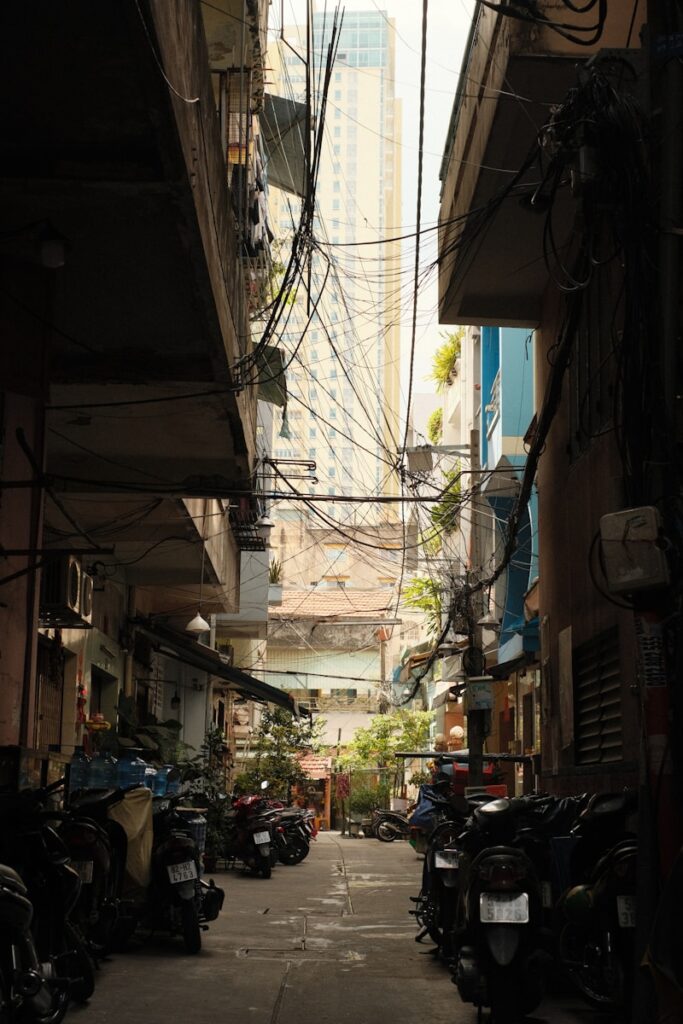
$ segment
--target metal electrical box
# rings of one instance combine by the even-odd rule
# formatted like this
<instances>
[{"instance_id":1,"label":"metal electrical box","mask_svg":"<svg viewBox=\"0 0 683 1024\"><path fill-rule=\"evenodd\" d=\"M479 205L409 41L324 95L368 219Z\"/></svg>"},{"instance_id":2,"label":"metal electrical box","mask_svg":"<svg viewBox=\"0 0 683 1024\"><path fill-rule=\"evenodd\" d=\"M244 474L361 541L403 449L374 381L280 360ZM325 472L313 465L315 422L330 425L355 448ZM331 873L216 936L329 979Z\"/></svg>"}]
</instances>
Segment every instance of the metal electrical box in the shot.
<instances>
[{"instance_id":1,"label":"metal electrical box","mask_svg":"<svg viewBox=\"0 0 683 1024\"><path fill-rule=\"evenodd\" d=\"M669 569L662 543L661 521L658 509L650 505L605 515L600 519L600 531L603 559L603 567L609 590L613 593L632 592L666 585L669 580Z\"/></svg>"}]
</instances>

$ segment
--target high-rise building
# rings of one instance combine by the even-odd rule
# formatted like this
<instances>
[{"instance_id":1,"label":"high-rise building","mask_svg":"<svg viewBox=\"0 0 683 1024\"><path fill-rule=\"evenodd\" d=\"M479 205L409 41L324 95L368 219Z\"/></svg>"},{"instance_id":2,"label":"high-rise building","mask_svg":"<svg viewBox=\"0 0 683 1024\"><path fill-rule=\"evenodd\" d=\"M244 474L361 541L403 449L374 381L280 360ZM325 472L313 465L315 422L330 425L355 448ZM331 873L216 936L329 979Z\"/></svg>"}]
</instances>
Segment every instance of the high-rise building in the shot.
<instances>
[{"instance_id":1,"label":"high-rise building","mask_svg":"<svg viewBox=\"0 0 683 1024\"><path fill-rule=\"evenodd\" d=\"M286 427L280 434L276 425L272 455L277 459L309 459L315 462L317 483L297 482L301 490L330 497L369 494L397 495L396 451L400 444L400 243L362 245L400 235L400 157L401 109L394 93L395 46L391 20L381 11L345 11L328 89L316 193L314 236L318 243L280 332L280 341L290 354L300 344L287 371L289 398ZM290 99L306 102L306 27L286 27L270 55L277 93ZM316 504L317 514L348 528L373 528L398 518L398 507L329 502ZM319 109L324 70L332 28L331 15L318 12L312 21L314 112ZM284 253L300 212L297 199L271 188L271 225ZM310 514L300 505L288 509L280 502L272 514L285 525ZM355 585L352 570L346 586ZM323 564L318 579L326 575Z\"/></svg>"}]
</instances>

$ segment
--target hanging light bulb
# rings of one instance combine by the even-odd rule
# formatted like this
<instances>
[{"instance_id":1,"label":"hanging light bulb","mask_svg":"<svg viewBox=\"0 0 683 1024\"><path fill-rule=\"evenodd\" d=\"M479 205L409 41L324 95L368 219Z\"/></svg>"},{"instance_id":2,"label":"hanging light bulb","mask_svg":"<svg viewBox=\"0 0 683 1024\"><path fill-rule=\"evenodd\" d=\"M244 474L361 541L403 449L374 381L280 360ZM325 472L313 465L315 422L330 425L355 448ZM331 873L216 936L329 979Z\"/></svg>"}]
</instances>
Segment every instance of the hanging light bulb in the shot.
<instances>
[{"instance_id":1,"label":"hanging light bulb","mask_svg":"<svg viewBox=\"0 0 683 1024\"><path fill-rule=\"evenodd\" d=\"M199 610L192 620L186 625L185 630L187 632L199 635L210 631L211 627Z\"/></svg>"}]
</instances>

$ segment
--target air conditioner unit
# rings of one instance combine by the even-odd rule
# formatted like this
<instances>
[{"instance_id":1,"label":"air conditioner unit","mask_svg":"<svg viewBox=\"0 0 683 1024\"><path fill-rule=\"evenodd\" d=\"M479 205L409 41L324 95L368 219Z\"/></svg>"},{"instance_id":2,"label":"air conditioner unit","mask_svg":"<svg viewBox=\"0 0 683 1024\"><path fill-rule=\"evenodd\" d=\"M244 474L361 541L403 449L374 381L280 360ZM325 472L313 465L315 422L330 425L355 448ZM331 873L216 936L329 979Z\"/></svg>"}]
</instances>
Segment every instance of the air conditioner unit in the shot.
<instances>
[{"instance_id":1,"label":"air conditioner unit","mask_svg":"<svg viewBox=\"0 0 683 1024\"><path fill-rule=\"evenodd\" d=\"M41 579L41 595L39 615L39 624L44 627L90 628L92 616L92 579L83 572L80 558L74 555L66 555L49 560L43 569ZM84 586L84 579L88 581ZM86 615L82 614L85 609Z\"/></svg>"}]
</instances>

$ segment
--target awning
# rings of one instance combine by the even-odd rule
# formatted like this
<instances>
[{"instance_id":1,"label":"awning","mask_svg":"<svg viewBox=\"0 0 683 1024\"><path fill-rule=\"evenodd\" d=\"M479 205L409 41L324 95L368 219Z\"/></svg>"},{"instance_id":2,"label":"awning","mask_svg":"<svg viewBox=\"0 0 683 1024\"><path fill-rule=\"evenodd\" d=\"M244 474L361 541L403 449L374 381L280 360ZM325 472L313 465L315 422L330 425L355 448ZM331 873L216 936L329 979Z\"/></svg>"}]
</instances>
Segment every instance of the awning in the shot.
<instances>
[{"instance_id":1,"label":"awning","mask_svg":"<svg viewBox=\"0 0 683 1024\"><path fill-rule=\"evenodd\" d=\"M267 93L264 98L264 106L261 116L261 134L266 150L266 173L269 184L302 197L306 195L305 153L306 104Z\"/></svg>"},{"instance_id":2,"label":"awning","mask_svg":"<svg viewBox=\"0 0 683 1024\"><path fill-rule=\"evenodd\" d=\"M276 346L268 345L257 352L256 363L258 378L258 399L280 407L287 407L287 387L282 350Z\"/></svg>"},{"instance_id":3,"label":"awning","mask_svg":"<svg viewBox=\"0 0 683 1024\"><path fill-rule=\"evenodd\" d=\"M297 701L286 692L270 685L233 666L226 663L218 652L195 641L168 627L141 617L137 617L131 620L133 625L143 632L150 638L153 648L160 653L226 681L232 689L249 699L279 705L297 716L306 715L310 716L308 709L299 706Z\"/></svg>"}]
</instances>

